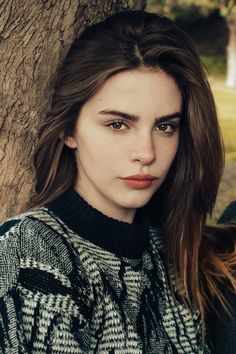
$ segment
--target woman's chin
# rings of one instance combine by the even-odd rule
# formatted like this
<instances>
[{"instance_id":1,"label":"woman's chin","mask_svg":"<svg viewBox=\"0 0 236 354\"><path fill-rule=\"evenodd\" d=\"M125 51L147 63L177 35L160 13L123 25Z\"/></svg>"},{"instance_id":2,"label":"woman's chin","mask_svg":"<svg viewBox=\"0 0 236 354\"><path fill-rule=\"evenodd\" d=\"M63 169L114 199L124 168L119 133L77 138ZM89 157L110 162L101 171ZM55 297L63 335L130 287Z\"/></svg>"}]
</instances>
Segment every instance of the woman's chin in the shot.
<instances>
[{"instance_id":1,"label":"woman's chin","mask_svg":"<svg viewBox=\"0 0 236 354\"><path fill-rule=\"evenodd\" d=\"M129 200L125 200L125 198L123 199L121 204L124 208L131 209L136 209L140 208L144 206L148 203L152 196L153 195L148 195L150 196L145 196L133 198Z\"/></svg>"}]
</instances>

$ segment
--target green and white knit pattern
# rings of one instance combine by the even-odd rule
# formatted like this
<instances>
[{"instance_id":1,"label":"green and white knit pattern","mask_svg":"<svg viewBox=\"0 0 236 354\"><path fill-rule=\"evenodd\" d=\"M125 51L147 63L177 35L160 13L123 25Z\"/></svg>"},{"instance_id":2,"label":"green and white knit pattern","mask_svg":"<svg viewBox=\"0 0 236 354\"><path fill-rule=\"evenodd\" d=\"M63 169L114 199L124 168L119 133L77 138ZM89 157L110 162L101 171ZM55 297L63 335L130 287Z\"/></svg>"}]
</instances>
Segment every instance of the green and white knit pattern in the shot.
<instances>
[{"instance_id":1,"label":"green and white knit pattern","mask_svg":"<svg viewBox=\"0 0 236 354\"><path fill-rule=\"evenodd\" d=\"M150 228L150 248L145 251L140 259L131 259L116 256L74 233L56 216L44 206L5 223L0 228L0 353L7 354L29 353L40 354L116 353L129 354L156 353L161 354L180 353L210 353L202 339L199 314L196 310L193 315L182 305L174 300L167 278L161 251L161 237L155 228Z\"/></svg>"}]
</instances>

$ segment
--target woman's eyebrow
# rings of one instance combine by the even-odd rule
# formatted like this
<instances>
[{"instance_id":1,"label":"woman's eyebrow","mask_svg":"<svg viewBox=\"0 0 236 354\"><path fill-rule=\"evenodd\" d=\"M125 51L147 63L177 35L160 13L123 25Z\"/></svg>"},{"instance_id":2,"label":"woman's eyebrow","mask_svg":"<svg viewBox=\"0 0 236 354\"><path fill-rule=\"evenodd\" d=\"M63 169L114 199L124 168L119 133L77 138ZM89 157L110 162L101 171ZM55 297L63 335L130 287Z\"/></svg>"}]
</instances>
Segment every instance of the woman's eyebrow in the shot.
<instances>
[{"instance_id":1,"label":"woman's eyebrow","mask_svg":"<svg viewBox=\"0 0 236 354\"><path fill-rule=\"evenodd\" d=\"M137 115L132 114L120 111L114 110L101 110L103 111L99 111L98 114L108 115L112 115L124 118L131 121L136 121L140 120L140 117ZM159 123L170 119L181 118L182 116L181 112L174 112L174 113L158 117L159 118L155 118L155 121Z\"/></svg>"}]
</instances>

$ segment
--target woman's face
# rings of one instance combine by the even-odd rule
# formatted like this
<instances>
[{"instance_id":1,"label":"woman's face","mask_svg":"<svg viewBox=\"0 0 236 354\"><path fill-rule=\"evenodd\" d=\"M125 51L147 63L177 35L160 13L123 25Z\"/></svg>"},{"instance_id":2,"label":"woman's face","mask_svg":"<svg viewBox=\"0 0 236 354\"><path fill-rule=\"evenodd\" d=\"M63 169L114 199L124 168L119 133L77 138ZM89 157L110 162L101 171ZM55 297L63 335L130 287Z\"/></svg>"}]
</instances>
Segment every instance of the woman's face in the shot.
<instances>
[{"instance_id":1,"label":"woman's face","mask_svg":"<svg viewBox=\"0 0 236 354\"><path fill-rule=\"evenodd\" d=\"M179 127L182 103L181 93L172 77L161 71L156 72L145 69L135 69L119 73L108 79L95 95L85 103L79 115L75 130L74 135L66 138L65 142L69 147L77 149L76 154L78 173L75 188L82 197L91 205L106 215L122 221L132 222L137 208L144 206L158 189L164 180L175 157L179 141ZM123 179L134 175L141 175L145 180L137 182L137 177L129 179ZM143 175L151 175L154 179L150 181L150 176Z\"/></svg>"}]
</instances>

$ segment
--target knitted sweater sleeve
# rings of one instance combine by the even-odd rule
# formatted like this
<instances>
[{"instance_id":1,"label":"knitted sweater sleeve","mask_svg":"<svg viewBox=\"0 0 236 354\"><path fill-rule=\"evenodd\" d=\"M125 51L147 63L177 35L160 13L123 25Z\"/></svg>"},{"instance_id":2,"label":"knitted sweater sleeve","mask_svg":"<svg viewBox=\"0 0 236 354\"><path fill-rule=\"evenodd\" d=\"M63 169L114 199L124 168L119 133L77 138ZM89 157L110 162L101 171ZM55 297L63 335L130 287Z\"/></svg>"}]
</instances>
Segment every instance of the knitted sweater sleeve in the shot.
<instances>
[{"instance_id":1,"label":"knitted sweater sleeve","mask_svg":"<svg viewBox=\"0 0 236 354\"><path fill-rule=\"evenodd\" d=\"M7 354L20 352L19 343L19 339L20 331L17 330L20 325L18 315L16 299L16 285L18 281L20 265L20 241L18 232L19 220L10 220L0 226L0 353ZM27 353L26 349L21 348L23 352ZM24 341L21 337L22 346Z\"/></svg>"},{"instance_id":2,"label":"knitted sweater sleeve","mask_svg":"<svg viewBox=\"0 0 236 354\"><path fill-rule=\"evenodd\" d=\"M87 332L88 322L86 316L86 293L81 285L79 274L73 266L72 255L65 241L53 227L33 217L26 217L21 220L10 220L0 226L0 354L42 354L46 353L59 354L63 353L78 354L83 353L83 344L85 339L82 333Z\"/></svg>"}]
</instances>

